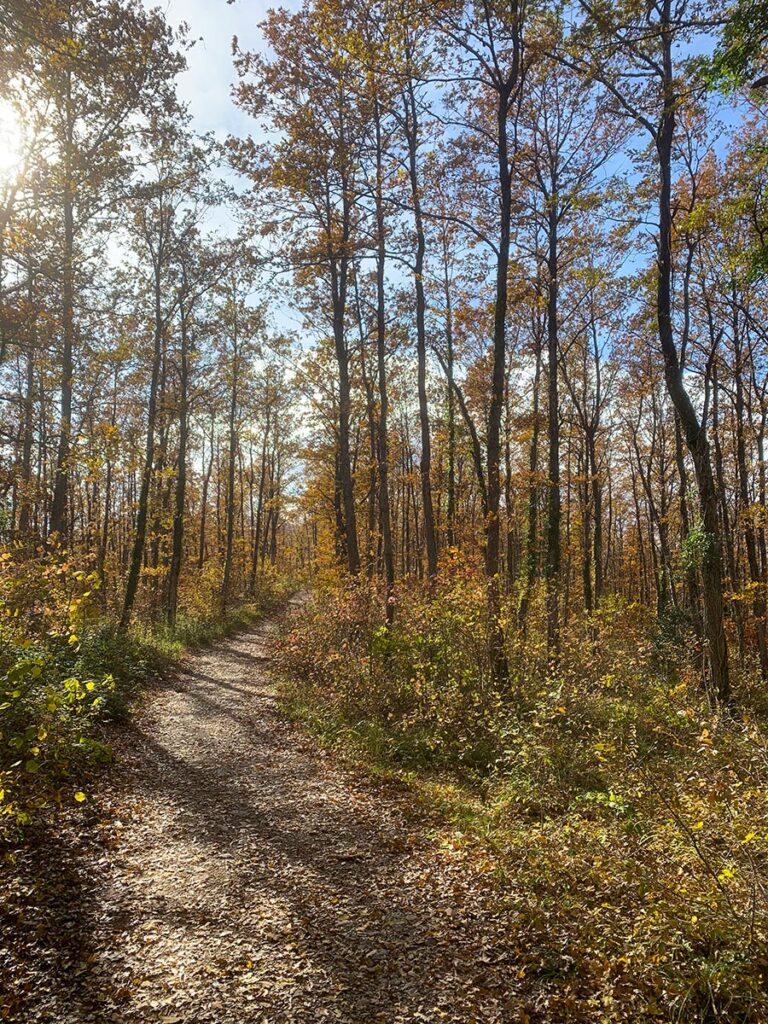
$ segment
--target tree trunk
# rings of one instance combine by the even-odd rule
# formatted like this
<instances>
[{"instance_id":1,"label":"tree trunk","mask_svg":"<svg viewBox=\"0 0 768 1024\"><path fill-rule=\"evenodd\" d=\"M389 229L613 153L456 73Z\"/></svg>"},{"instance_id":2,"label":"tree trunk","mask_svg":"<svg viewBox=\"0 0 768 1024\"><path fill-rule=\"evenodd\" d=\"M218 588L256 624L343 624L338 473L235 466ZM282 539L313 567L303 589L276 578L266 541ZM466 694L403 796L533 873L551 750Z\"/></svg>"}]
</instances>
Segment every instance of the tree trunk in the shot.
<instances>
[{"instance_id":1,"label":"tree trunk","mask_svg":"<svg viewBox=\"0 0 768 1024\"><path fill-rule=\"evenodd\" d=\"M378 389L379 393L378 453L379 510L382 538L382 548L387 592L386 603L386 620L389 625L394 621L395 607L394 601L395 565L391 523L389 489L389 454L388 423L389 407L386 371L385 297L384 293L385 247L383 200L383 175L380 116L377 100L375 121L377 166L376 189L377 248L376 277L377 301L376 324Z\"/></svg>"},{"instance_id":2,"label":"tree trunk","mask_svg":"<svg viewBox=\"0 0 768 1024\"><path fill-rule=\"evenodd\" d=\"M68 514L69 484L69 467L71 443L73 381L74 325L74 196L72 191L74 132L71 108L71 76L67 74L67 120L64 159L63 210L64 229L63 236L62 311L62 340L60 410L60 430L57 451L53 493L50 512L49 529L51 534L57 534L65 542L69 540Z\"/></svg>"},{"instance_id":3,"label":"tree trunk","mask_svg":"<svg viewBox=\"0 0 768 1024\"><path fill-rule=\"evenodd\" d=\"M492 673L497 685L506 686L509 672L505 646L505 637L501 617L501 600L499 574L500 532L500 496L501 486L500 457L501 453L500 438L506 371L506 318L508 298L507 285L509 262L511 219L511 174L509 164L508 135L508 109L513 87L508 85L499 89L497 112L497 166L501 201L498 250L496 274L493 340L493 360L491 390L486 449L487 473L487 503L485 511L485 569L487 580L489 615L489 644Z\"/></svg>"},{"instance_id":4,"label":"tree trunk","mask_svg":"<svg viewBox=\"0 0 768 1024\"><path fill-rule=\"evenodd\" d=\"M148 407L145 455L141 481L133 546L120 623L123 628L129 624L138 588L146 538L149 507L149 500L155 456L155 435L157 415L158 395L163 349L163 332L161 294L160 261L158 260L155 267L154 296L154 322L153 353Z\"/></svg>"},{"instance_id":5,"label":"tree trunk","mask_svg":"<svg viewBox=\"0 0 768 1024\"><path fill-rule=\"evenodd\" d=\"M678 415L695 467L706 547L702 563L702 580L705 634L707 639L711 694L723 703L731 700L727 642L724 619L721 542L717 510L717 500L705 424L700 423L684 384L673 335L672 314L672 204L671 159L675 128L677 99L672 64L672 38L670 28L671 0L663 0L662 15L662 33L664 108L656 139L660 176L659 201L659 238L657 284L657 315L659 338L664 358L666 385Z\"/></svg>"},{"instance_id":6,"label":"tree trunk","mask_svg":"<svg viewBox=\"0 0 768 1024\"><path fill-rule=\"evenodd\" d=\"M233 343L232 374L228 428L227 488L225 520L225 554L221 595L221 610L226 610L230 595L232 572L235 518L235 464L238 442L237 424L239 368L240 357L238 348L237 323L235 318Z\"/></svg>"},{"instance_id":7,"label":"tree trunk","mask_svg":"<svg viewBox=\"0 0 768 1024\"><path fill-rule=\"evenodd\" d=\"M202 570L204 566L206 553L206 534L208 503L208 496L214 460L215 434L214 414L211 414L211 452L203 482L201 497L200 525L198 551L198 569Z\"/></svg>"},{"instance_id":8,"label":"tree trunk","mask_svg":"<svg viewBox=\"0 0 768 1024\"><path fill-rule=\"evenodd\" d=\"M252 595L255 593L262 520L263 515L264 493L266 481L267 461L267 449L271 423L271 407L268 401L266 420L261 453L259 489L257 502L255 526L252 546L251 565L249 585L249 591Z\"/></svg>"},{"instance_id":9,"label":"tree trunk","mask_svg":"<svg viewBox=\"0 0 768 1024\"><path fill-rule=\"evenodd\" d=\"M556 202L556 183L553 183L548 226L548 247L547 268L548 272L547 327L548 374L548 406L547 413L549 450L548 461L547 542L546 580L547 584L547 638L550 660L556 663L559 656L560 644L559 599L561 568L561 545L560 434L558 382L558 228Z\"/></svg>"},{"instance_id":10,"label":"tree trunk","mask_svg":"<svg viewBox=\"0 0 768 1024\"><path fill-rule=\"evenodd\" d=\"M23 403L22 445L21 462L21 496L18 527L22 542L29 538L32 512L32 461L34 414L35 366L35 356L37 344L36 322L37 318L35 301L33 275L30 268L28 284L28 302L33 320L27 341L25 389Z\"/></svg>"},{"instance_id":11,"label":"tree trunk","mask_svg":"<svg viewBox=\"0 0 768 1024\"><path fill-rule=\"evenodd\" d=\"M172 548L168 584L167 620L171 626L175 625L178 606L178 588L183 557L184 537L184 522L186 491L189 426L189 342L187 320L187 312L182 294L179 307L181 348L180 355L179 390L179 423L178 466L174 497L174 503L172 537Z\"/></svg>"},{"instance_id":12,"label":"tree trunk","mask_svg":"<svg viewBox=\"0 0 768 1024\"><path fill-rule=\"evenodd\" d=\"M409 174L417 244L414 266L414 283L416 300L417 378L421 443L420 473L425 546L427 555L427 572L430 579L436 575L438 568L438 552L431 484L431 443L429 413L426 386L426 330L425 313L426 309L424 283L425 237L423 222L417 164L418 138L418 110L412 81L409 77L405 102L405 119L409 161Z\"/></svg>"},{"instance_id":13,"label":"tree trunk","mask_svg":"<svg viewBox=\"0 0 768 1024\"><path fill-rule=\"evenodd\" d=\"M348 251L351 217L351 201L348 180L342 177L342 235L339 252L333 249L330 237L328 254L333 312L333 327L334 345L339 377L339 406L338 410L339 442L338 471L342 502L344 533L344 545L349 573L356 576L359 572L360 564L350 443L351 394L349 371L349 356L345 333L345 323L348 283L349 257Z\"/></svg>"},{"instance_id":14,"label":"tree trunk","mask_svg":"<svg viewBox=\"0 0 768 1024\"><path fill-rule=\"evenodd\" d=\"M525 632L527 625L528 612L533 585L538 569L538 503L539 499L538 472L540 417L540 384L542 360L542 352L541 339L536 337L535 369L533 387L532 431L529 452L528 507L525 558L525 575L518 613L518 621Z\"/></svg>"},{"instance_id":15,"label":"tree trunk","mask_svg":"<svg viewBox=\"0 0 768 1024\"><path fill-rule=\"evenodd\" d=\"M445 326L446 342L446 372L448 381L447 388L447 491L446 524L446 541L449 548L456 545L455 523L456 519L456 443L455 400L453 384L454 367L452 304L449 279L447 237L443 236L444 268Z\"/></svg>"},{"instance_id":16,"label":"tree trunk","mask_svg":"<svg viewBox=\"0 0 768 1024\"><path fill-rule=\"evenodd\" d=\"M598 609L603 593L603 526L602 522L603 508L603 502L602 487L599 476L596 439L594 431L590 431L587 436L588 467L591 483L593 525L593 557L594 579L594 606Z\"/></svg>"}]
</instances>

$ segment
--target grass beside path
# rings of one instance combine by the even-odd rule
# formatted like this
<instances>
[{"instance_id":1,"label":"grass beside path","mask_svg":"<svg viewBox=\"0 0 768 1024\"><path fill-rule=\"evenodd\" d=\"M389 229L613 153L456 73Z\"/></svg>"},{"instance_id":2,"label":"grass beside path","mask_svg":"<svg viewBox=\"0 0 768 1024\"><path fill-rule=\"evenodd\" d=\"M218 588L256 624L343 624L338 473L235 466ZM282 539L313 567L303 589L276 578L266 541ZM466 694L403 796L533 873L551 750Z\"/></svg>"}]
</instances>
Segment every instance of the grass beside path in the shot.
<instances>
[{"instance_id":1,"label":"grass beside path","mask_svg":"<svg viewBox=\"0 0 768 1024\"><path fill-rule=\"evenodd\" d=\"M371 775L405 785L415 804L427 812L445 857L488 881L540 1024L564 1022L762 1024L768 1019L768 910L768 714L763 687L742 680L743 717L735 720L710 708L696 680L674 663L672 650L632 606L605 608L591 638L574 633L557 678L550 675L537 642L509 646L513 685L504 693L493 689L485 662L485 632L476 592L461 579L428 596L403 589L394 628L382 627L380 604L361 588L325 593L294 618L277 645L275 661L284 710L323 743Z\"/></svg>"}]
</instances>

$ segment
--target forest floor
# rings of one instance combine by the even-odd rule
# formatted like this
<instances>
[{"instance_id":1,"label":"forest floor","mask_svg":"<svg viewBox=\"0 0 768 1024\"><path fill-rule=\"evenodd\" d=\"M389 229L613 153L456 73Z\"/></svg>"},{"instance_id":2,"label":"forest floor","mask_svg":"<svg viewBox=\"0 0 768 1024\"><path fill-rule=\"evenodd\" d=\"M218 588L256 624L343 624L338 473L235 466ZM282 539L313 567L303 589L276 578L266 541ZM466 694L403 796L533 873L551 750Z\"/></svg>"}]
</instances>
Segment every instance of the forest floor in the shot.
<instances>
[{"instance_id":1,"label":"forest floor","mask_svg":"<svg viewBox=\"0 0 768 1024\"><path fill-rule=\"evenodd\" d=\"M171 675L155 683L138 713L110 737L119 764L46 835L39 832L15 860L11 894L0 914L0 1018L25 1024L112 1024L134 1022L177 1024L436 1022L526 1022L525 1002L516 992L518 970L486 880L440 837L440 825L415 808L406 790L360 778L337 764L284 716L268 674L270 620L192 655Z\"/></svg>"}]
</instances>

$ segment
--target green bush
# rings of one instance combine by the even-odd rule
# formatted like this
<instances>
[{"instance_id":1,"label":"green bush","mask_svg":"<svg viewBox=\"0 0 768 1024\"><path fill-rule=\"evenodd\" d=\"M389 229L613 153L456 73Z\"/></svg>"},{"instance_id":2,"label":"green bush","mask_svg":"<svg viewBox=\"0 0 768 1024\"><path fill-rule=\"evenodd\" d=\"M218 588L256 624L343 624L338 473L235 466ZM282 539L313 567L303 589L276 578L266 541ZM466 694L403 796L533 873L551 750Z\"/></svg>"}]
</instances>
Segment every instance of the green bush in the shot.
<instances>
[{"instance_id":1,"label":"green bush","mask_svg":"<svg viewBox=\"0 0 768 1024\"><path fill-rule=\"evenodd\" d=\"M276 575L264 577L255 596L226 614L180 615L175 627L137 621L128 630L102 615L96 598L97 582L90 574L72 570L63 560L52 556L35 564L1 561L0 570L0 840L11 838L44 808L60 802L87 799L82 789L88 770L109 760L112 755L103 741L103 726L126 715L139 688L189 649L254 621L277 607L290 594L291 582ZM31 598L42 592L42 602Z\"/></svg>"}]
</instances>

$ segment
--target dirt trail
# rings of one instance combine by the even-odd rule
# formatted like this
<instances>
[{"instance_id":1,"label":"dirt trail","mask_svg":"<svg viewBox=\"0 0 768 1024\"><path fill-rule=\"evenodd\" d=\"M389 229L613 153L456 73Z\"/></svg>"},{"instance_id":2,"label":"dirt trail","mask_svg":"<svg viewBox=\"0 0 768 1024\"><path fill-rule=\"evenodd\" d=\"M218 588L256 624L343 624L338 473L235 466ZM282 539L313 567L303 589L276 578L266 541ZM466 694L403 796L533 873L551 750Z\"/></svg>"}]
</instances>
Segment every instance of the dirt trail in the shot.
<instances>
[{"instance_id":1,"label":"dirt trail","mask_svg":"<svg viewBox=\"0 0 768 1024\"><path fill-rule=\"evenodd\" d=\"M164 683L122 738L111 824L103 829L97 852L85 841L71 843L52 883L51 906L40 911L35 968L39 973L8 1019L38 1024L137 1022L243 1024L418 1022L488 1022L525 1020L511 995L517 972L504 947L502 924L489 913L471 875L397 805L333 766L280 712L266 670L268 635L275 623L265 623L195 655Z\"/></svg>"}]
</instances>

